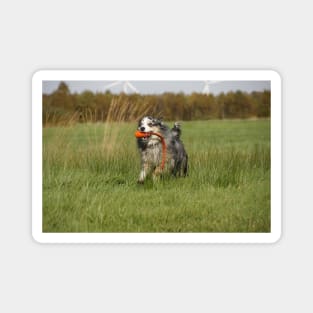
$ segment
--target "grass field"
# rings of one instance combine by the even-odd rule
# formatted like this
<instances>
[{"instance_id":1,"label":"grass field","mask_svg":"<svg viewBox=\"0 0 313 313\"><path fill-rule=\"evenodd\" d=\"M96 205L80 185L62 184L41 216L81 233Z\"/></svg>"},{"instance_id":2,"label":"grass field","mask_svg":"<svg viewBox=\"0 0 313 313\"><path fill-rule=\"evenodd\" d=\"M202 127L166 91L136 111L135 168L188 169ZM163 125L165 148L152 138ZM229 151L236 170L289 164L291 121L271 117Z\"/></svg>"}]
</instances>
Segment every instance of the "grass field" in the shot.
<instances>
[{"instance_id":1,"label":"grass field","mask_svg":"<svg viewBox=\"0 0 313 313\"><path fill-rule=\"evenodd\" d=\"M189 156L189 176L184 178L165 177L157 183L150 179L143 185L138 185L137 180L140 168L140 161L134 138L135 123L81 124L69 127L51 127L43 129L43 232L270 232L270 120L225 120L223 121L195 121L182 123L183 134L182 138Z\"/></svg>"}]
</instances>

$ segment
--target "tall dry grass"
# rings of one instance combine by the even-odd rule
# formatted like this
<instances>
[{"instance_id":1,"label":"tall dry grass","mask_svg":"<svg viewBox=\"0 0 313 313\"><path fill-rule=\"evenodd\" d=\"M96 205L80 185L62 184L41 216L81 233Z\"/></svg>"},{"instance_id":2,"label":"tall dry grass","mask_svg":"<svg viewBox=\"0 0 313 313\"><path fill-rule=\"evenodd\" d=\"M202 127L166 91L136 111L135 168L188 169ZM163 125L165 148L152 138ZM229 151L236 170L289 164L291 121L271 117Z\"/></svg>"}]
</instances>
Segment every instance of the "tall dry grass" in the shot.
<instances>
[{"instance_id":1,"label":"tall dry grass","mask_svg":"<svg viewBox=\"0 0 313 313\"><path fill-rule=\"evenodd\" d=\"M104 157L112 157L123 150L123 146L115 144L118 143L124 142L129 133L134 131L132 122L138 121L142 116L155 114L155 106L148 102L141 104L130 101L124 97L120 96L113 98L111 102L105 119L101 121L97 121L95 112L90 109L80 112L69 113L67 112L52 112L46 111L43 117L43 124L45 128L54 127L74 128L78 124L82 122L85 124L93 124L89 127L95 131L100 123L104 125L102 138L100 141L98 137L90 133L89 137L90 141L95 141L96 144L95 149ZM66 148L66 140L62 134L62 132L59 132L59 136L57 146L62 146L62 149ZM124 127L117 127L118 124Z\"/></svg>"},{"instance_id":2,"label":"tall dry grass","mask_svg":"<svg viewBox=\"0 0 313 313\"><path fill-rule=\"evenodd\" d=\"M146 103L143 105L123 100L120 96L112 99L109 109L107 117L104 123L104 128L102 144L102 151L108 156L112 156L116 154L121 152L121 146L116 144L118 142L125 142L125 136L128 136L128 133L133 131L133 125L125 122L133 122L138 120L142 117L146 115L153 115L155 110L153 105ZM117 127L116 124L123 124L123 127Z\"/></svg>"}]
</instances>

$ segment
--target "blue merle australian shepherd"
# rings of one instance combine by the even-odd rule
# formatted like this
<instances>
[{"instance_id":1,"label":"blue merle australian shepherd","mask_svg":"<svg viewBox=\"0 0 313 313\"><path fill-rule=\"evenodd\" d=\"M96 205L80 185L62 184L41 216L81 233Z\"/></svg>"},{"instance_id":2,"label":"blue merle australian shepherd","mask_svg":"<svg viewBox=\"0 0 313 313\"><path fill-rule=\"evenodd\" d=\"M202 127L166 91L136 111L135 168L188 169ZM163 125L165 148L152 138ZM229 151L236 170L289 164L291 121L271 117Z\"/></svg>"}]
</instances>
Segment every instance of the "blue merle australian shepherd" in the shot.
<instances>
[{"instance_id":1,"label":"blue merle australian shepherd","mask_svg":"<svg viewBox=\"0 0 313 313\"><path fill-rule=\"evenodd\" d=\"M188 157L183 144L180 138L181 136L181 129L179 124L175 123L172 129L167 126L159 119L148 116L145 116L139 122L137 131L142 132L143 135L139 138L137 136L137 143L141 158L141 169L138 181L138 183L143 183L148 175L151 174L154 179L164 172L170 173L174 176L187 176Z\"/></svg>"}]
</instances>

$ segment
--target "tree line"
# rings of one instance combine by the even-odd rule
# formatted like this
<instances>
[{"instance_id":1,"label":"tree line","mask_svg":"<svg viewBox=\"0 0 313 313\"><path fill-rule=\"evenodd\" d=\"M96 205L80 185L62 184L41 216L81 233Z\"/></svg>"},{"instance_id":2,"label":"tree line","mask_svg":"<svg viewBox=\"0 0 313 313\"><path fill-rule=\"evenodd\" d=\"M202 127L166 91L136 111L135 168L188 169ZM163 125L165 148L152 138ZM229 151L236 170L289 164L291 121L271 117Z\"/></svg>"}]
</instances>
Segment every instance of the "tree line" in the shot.
<instances>
[{"instance_id":1,"label":"tree line","mask_svg":"<svg viewBox=\"0 0 313 313\"><path fill-rule=\"evenodd\" d=\"M198 120L236 118L244 119L249 118L266 118L270 117L270 109L271 93L268 89L261 92L254 91L250 93L241 91L230 92L217 95L197 93L188 94L180 93L171 93L167 92L159 95L125 94L126 93L114 94L108 91L104 93L99 92L95 93L87 90L80 93L71 93L66 83L61 82L56 91L50 94L43 94L43 125L54 125L81 122L114 121L132 121L140 118L142 114L147 114L161 117L165 120Z\"/></svg>"}]
</instances>

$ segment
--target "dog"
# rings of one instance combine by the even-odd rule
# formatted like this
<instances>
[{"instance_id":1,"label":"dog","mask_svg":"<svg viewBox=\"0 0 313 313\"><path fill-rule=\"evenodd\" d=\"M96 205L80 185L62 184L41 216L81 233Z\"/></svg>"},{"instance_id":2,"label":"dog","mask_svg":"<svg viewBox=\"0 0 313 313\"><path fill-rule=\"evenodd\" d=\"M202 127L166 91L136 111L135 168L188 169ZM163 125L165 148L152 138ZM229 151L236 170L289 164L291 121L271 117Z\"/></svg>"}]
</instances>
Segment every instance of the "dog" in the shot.
<instances>
[{"instance_id":1,"label":"dog","mask_svg":"<svg viewBox=\"0 0 313 313\"><path fill-rule=\"evenodd\" d=\"M188 157L183 144L180 138L181 136L181 129L179 123L175 123L172 129L163 123L161 119L156 118L149 116L145 116L139 120L137 130L148 135L136 139L141 158L141 169L138 180L138 183L144 183L147 176L151 173L154 180L164 172L168 172L174 176L186 176L188 169ZM166 158L164 161L164 149L166 149ZM160 137L154 134L148 134L152 132L160 135Z\"/></svg>"}]
</instances>

